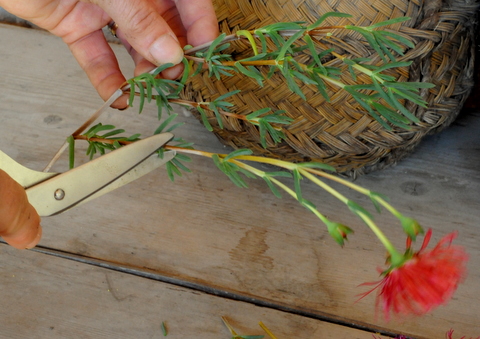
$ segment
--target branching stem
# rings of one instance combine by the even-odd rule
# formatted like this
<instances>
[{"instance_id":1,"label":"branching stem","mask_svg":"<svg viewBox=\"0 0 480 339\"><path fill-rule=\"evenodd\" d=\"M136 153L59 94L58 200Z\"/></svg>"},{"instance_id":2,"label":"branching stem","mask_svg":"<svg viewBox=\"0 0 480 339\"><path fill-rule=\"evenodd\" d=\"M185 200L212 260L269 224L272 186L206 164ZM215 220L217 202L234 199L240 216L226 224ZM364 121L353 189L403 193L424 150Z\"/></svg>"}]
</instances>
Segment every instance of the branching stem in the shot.
<instances>
[{"instance_id":1,"label":"branching stem","mask_svg":"<svg viewBox=\"0 0 480 339\"><path fill-rule=\"evenodd\" d=\"M341 26L327 26L306 31L305 34L312 36L326 35L331 32L324 32L329 31L336 29L346 29L345 25ZM185 55L191 55L195 53L206 49L210 46L213 41L211 41L189 49L185 50ZM239 36L235 34L231 34L226 36L221 43L227 43L232 41L241 40L247 40L247 36ZM277 32L281 35L285 37L291 36L297 33L300 30L285 30ZM254 37L259 37L255 34L255 30L250 30L252 31L247 31Z\"/></svg>"},{"instance_id":2,"label":"branching stem","mask_svg":"<svg viewBox=\"0 0 480 339\"><path fill-rule=\"evenodd\" d=\"M123 95L124 91L129 88L129 85L125 83L122 87L114 92L108 100L104 102L102 106L78 128L71 134L75 137L79 135L82 132L102 114L116 100ZM48 172L55 163L60 157L63 152L67 149L68 143L65 141L63 145L59 149L44 169L43 172Z\"/></svg>"}]
</instances>

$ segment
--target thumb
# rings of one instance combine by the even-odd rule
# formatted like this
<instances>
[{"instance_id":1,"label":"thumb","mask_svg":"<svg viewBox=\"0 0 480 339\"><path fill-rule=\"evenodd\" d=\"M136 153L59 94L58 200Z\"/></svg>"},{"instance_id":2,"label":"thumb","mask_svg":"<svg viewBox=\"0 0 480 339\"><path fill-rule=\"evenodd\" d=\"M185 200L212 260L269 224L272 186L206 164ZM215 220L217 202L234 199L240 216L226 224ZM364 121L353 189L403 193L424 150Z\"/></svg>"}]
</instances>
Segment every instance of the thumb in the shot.
<instances>
[{"instance_id":1,"label":"thumb","mask_svg":"<svg viewBox=\"0 0 480 339\"><path fill-rule=\"evenodd\" d=\"M42 229L40 225L40 218L32 205L29 204L24 188L11 178L4 171L0 170L0 234L6 242L15 247L20 249L31 248L35 246L39 241L42 233Z\"/></svg>"},{"instance_id":2,"label":"thumb","mask_svg":"<svg viewBox=\"0 0 480 339\"><path fill-rule=\"evenodd\" d=\"M156 65L161 65L167 63L171 63L176 64L180 63L183 57L183 51L174 32L165 20L160 14L152 1L139 0L123 1L97 0L92 0L100 7L113 19L132 48L149 61Z\"/></svg>"}]
</instances>

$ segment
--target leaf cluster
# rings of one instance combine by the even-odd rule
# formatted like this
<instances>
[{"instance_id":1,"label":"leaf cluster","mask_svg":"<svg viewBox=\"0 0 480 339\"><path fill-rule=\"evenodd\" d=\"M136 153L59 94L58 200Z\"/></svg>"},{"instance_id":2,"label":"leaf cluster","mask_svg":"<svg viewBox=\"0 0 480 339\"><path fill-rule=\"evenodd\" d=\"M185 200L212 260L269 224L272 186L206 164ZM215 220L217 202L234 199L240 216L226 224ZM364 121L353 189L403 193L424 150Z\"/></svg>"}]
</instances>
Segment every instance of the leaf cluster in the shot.
<instances>
[{"instance_id":1,"label":"leaf cluster","mask_svg":"<svg viewBox=\"0 0 480 339\"><path fill-rule=\"evenodd\" d=\"M89 157L91 161L96 154L104 155L107 151L111 151L122 147L122 142L131 142L139 140L140 134L134 134L128 137L122 136L118 136L126 131L123 129L118 129L113 125L103 125L102 123L98 123L89 129L84 135L89 145L87 149L86 153ZM105 141L98 141L93 139L100 139Z\"/></svg>"},{"instance_id":2,"label":"leaf cluster","mask_svg":"<svg viewBox=\"0 0 480 339\"><path fill-rule=\"evenodd\" d=\"M206 113L206 109L210 110L210 111L214 112L218 126L223 130L223 125L222 116L221 112L230 112L230 108L234 105L224 99L228 99L227 98L237 94L241 91L239 90L235 90L222 95L217 98L211 102L203 102L198 104L197 109L201 116L202 121L206 129L213 132L213 128L208 120L207 114Z\"/></svg>"},{"instance_id":3,"label":"leaf cluster","mask_svg":"<svg viewBox=\"0 0 480 339\"><path fill-rule=\"evenodd\" d=\"M288 89L306 101L303 86L314 86L326 101L330 101L327 89L327 83L337 86L346 91L376 120L384 127L391 130L391 126L409 129L411 123L419 123L418 118L406 109L403 103L408 100L425 108L426 104L419 94L419 89L433 87L433 85L419 82L396 82L395 78L383 72L394 68L405 67L410 63L396 62L396 55L403 55L405 49L414 47L411 41L399 34L378 28L410 20L406 17L397 18L363 27L347 25L343 29L359 32L385 63L381 66L371 65L371 60L366 58L353 60L339 57L346 64L352 79L356 81L358 72L368 74L372 80L370 84L347 85L340 81L341 69L337 67L325 66L322 60L339 56L331 49L320 50L314 41L318 35L329 35L322 31L322 25L328 17L351 17L343 13L330 12L323 15L314 23L309 25L304 22L275 23L252 31L241 30L237 32L237 37L245 37L251 45L253 53L252 57L241 59L227 65L222 61L231 60L231 55L222 53L230 44L221 45L225 35L220 36L212 43L207 51L197 52L196 56L204 58L209 68L210 76L215 75L219 80L221 75L231 76L235 71L255 80L262 87L265 77L258 67L269 67L267 78L278 72L285 78ZM297 56L310 54L310 61L307 65L297 61ZM197 72L203 68L198 66ZM266 145L264 139L262 145Z\"/></svg>"},{"instance_id":4,"label":"leaf cluster","mask_svg":"<svg viewBox=\"0 0 480 339\"><path fill-rule=\"evenodd\" d=\"M210 77L215 76L219 80L221 77L221 75L230 76L234 75L230 72L234 72L234 68L232 66L224 65L223 62L232 60L231 54L221 53L230 47L229 43L223 43L226 36L226 33L222 33L210 44L209 48L205 51L201 51L196 53L196 57L203 59L199 64L196 71L193 75L194 76L200 72L203 68L205 63L207 65Z\"/></svg>"},{"instance_id":5,"label":"leaf cluster","mask_svg":"<svg viewBox=\"0 0 480 339\"><path fill-rule=\"evenodd\" d=\"M352 77L356 78L352 68L356 67L368 69L372 84L350 85L343 87L362 107L386 129L392 129L388 123L405 129L409 129L408 124L420 122L418 118L409 111L400 101L408 100L422 107L426 107L427 103L422 98L419 94L420 89L426 89L434 87L432 83L418 82L397 82L393 76L381 72L393 68L408 67L412 62L393 62L380 67L362 63L363 59L345 59L344 62L348 64Z\"/></svg>"},{"instance_id":6,"label":"leaf cluster","mask_svg":"<svg viewBox=\"0 0 480 339\"><path fill-rule=\"evenodd\" d=\"M214 163L224 174L228 176L231 181L237 186L243 188L247 188L248 186L240 174L242 174L249 178L255 179L257 177L249 171L242 167L238 163L230 161L236 158L243 155L251 155L252 151L248 149L241 149L234 151L225 157L215 154L211 157Z\"/></svg>"},{"instance_id":7,"label":"leaf cluster","mask_svg":"<svg viewBox=\"0 0 480 339\"><path fill-rule=\"evenodd\" d=\"M192 171L184 164L187 162L191 162L192 160L190 157L185 155L186 154L177 153L174 158L166 163L166 168L169 179L174 182L175 176L182 177L182 171L189 173ZM177 128L183 125L185 123L176 123L172 125L171 124L179 114L172 114L155 130L154 134L158 134L167 132L171 132ZM193 149L193 143L188 142L179 137L175 137L170 141L169 145L186 149ZM162 159L165 151L164 147L157 152Z\"/></svg>"},{"instance_id":8,"label":"leaf cluster","mask_svg":"<svg viewBox=\"0 0 480 339\"><path fill-rule=\"evenodd\" d=\"M174 110L170 103L170 100L179 98L179 94L184 87L186 82L189 77L189 65L186 59L183 59L184 71L182 77L178 80L165 79L159 76L161 72L173 66L171 63L165 64L157 68L152 73L145 73L130 79L127 82L130 86L129 106L132 107L136 95L139 94L139 113L143 112L145 101L149 103L154 97L158 110L158 119L161 120L163 111L166 110L169 114Z\"/></svg>"},{"instance_id":9,"label":"leaf cluster","mask_svg":"<svg viewBox=\"0 0 480 339\"><path fill-rule=\"evenodd\" d=\"M386 63L387 58L395 63L396 59L393 52L403 56L403 47L393 41L396 40L402 44L410 48L415 47L411 41L400 35L386 30L377 30L378 28L411 20L407 17L399 17L368 26L369 27L362 27L347 25L346 28L360 33L381 58Z\"/></svg>"},{"instance_id":10,"label":"leaf cluster","mask_svg":"<svg viewBox=\"0 0 480 339\"><path fill-rule=\"evenodd\" d=\"M258 126L259 130L260 140L263 147L267 149L267 134L270 138L274 144L280 143L284 138L285 140L285 135L281 128L276 127L273 125L289 125L293 120L293 119L285 115L285 111L281 110L278 110L273 113L269 113L271 110L271 108L264 108L251 113L246 116L247 121L254 125Z\"/></svg>"}]
</instances>

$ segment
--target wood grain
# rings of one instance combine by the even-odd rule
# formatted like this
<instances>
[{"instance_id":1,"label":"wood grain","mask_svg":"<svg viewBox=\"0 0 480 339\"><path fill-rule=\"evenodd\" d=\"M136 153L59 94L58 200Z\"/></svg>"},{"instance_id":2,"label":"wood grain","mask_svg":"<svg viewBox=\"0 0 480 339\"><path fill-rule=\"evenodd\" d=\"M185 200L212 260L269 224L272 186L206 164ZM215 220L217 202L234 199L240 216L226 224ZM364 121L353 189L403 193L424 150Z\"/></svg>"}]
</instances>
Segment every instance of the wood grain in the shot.
<instances>
[{"instance_id":1,"label":"wood grain","mask_svg":"<svg viewBox=\"0 0 480 339\"><path fill-rule=\"evenodd\" d=\"M108 195L60 215L43 219L44 235L41 246L136 269L224 293L293 310L314 317L328 317L336 321L423 338L442 338L451 327L463 335L475 337L480 333L480 303L479 284L480 246L479 211L480 191L479 114L474 112L465 115L443 133L428 138L413 155L395 167L360 178L357 183L389 196L392 203L402 212L418 219L423 225L435 229L432 243L457 228L460 233L457 242L466 246L471 258L469 276L449 304L424 317L386 323L376 318L373 297L355 303L357 294L365 290L357 287L360 283L378 279L376 267L381 266L385 254L375 237L341 204L312 185L304 184L305 195L332 219L353 226L355 233L345 248L341 250L328 235L322 224L290 198L276 199L261 180L249 180L249 189L236 188L208 159L194 159L190 166L193 172L171 183L162 169ZM45 33L1 25L0 73L2 78L0 94L0 149L31 169L42 169L68 135L100 105L101 101L62 41ZM149 105L140 116L133 109L121 112L110 110L102 117L101 122L115 124L132 133L151 134L158 124L155 107ZM203 126L183 111L179 110L181 120L187 123L176 133L195 143L198 149L228 152ZM399 247L404 246L404 236L397 222L385 213L375 218ZM113 46L127 75L131 76L133 68L126 53L118 46ZM338 189L368 207L368 200L343 188ZM85 145L79 144L77 158L84 162ZM66 157L53 170L66 170Z\"/></svg>"},{"instance_id":2,"label":"wood grain","mask_svg":"<svg viewBox=\"0 0 480 339\"><path fill-rule=\"evenodd\" d=\"M229 332L220 319L224 315L239 335L266 335L258 324L260 320L279 338L299 336L304 338L359 339L371 339L370 333L274 310L259 307L243 302L230 300L140 277L31 251L19 251L2 244L0 248L0 284L3 292L0 310L0 337L7 338L163 338L162 321L167 329L167 338L229 338Z\"/></svg>"}]
</instances>

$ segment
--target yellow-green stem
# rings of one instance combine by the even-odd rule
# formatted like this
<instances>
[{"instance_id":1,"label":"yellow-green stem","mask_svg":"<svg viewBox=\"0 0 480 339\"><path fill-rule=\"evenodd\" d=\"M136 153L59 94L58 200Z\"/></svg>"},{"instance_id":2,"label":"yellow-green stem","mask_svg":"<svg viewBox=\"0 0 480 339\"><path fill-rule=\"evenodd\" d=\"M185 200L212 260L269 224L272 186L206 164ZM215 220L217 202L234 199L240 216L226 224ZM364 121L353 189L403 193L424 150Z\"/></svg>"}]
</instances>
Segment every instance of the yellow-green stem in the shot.
<instances>
[{"instance_id":1,"label":"yellow-green stem","mask_svg":"<svg viewBox=\"0 0 480 339\"><path fill-rule=\"evenodd\" d=\"M316 175L320 176L339 183L356 191L365 195L369 195L370 191L369 190L364 188L349 181L341 178L341 177L330 174L326 172L317 170L312 168L305 168L304 170Z\"/></svg>"},{"instance_id":2,"label":"yellow-green stem","mask_svg":"<svg viewBox=\"0 0 480 339\"><path fill-rule=\"evenodd\" d=\"M398 218L401 218L402 216L403 215L399 212L391 205L382 198L380 197L375 197L376 201L386 208L391 214Z\"/></svg>"},{"instance_id":3,"label":"yellow-green stem","mask_svg":"<svg viewBox=\"0 0 480 339\"><path fill-rule=\"evenodd\" d=\"M316 175L320 176L339 183L360 193L370 197L371 199L375 199L378 203L385 207L391 214L398 218L402 218L402 214L395 209L392 205L379 196L372 197L372 193L371 191L353 183L334 175L321 171L309 168L305 168L304 170Z\"/></svg>"},{"instance_id":4,"label":"yellow-green stem","mask_svg":"<svg viewBox=\"0 0 480 339\"><path fill-rule=\"evenodd\" d=\"M266 173L252 166L250 166L242 162L235 160L241 157L237 157L237 158L230 160L234 163L243 168L260 177L265 177ZM291 196L298 201L298 197L295 191L278 180L274 178L270 177L269 180L276 185L286 192ZM312 206L307 204L307 205L301 204L308 209L318 217L323 223L328 223L328 219L316 209Z\"/></svg>"},{"instance_id":5,"label":"yellow-green stem","mask_svg":"<svg viewBox=\"0 0 480 339\"><path fill-rule=\"evenodd\" d=\"M390 254L392 258L392 263L393 263L403 258L380 229L376 225L370 217L358 210L357 213L362 219L370 228L379 239L385 247ZM305 171L305 169L301 169L300 173L313 182L341 201L346 204L348 203L349 199L344 196L340 193L311 174Z\"/></svg>"},{"instance_id":6,"label":"yellow-green stem","mask_svg":"<svg viewBox=\"0 0 480 339\"><path fill-rule=\"evenodd\" d=\"M349 199L347 198L339 192L327 184L320 180L316 177L309 173L304 169L300 169L299 172L308 179L316 184L341 201L346 204L348 203Z\"/></svg>"},{"instance_id":7,"label":"yellow-green stem","mask_svg":"<svg viewBox=\"0 0 480 339\"><path fill-rule=\"evenodd\" d=\"M274 178L270 178L271 181L275 184L281 188L295 199L298 201L298 198L296 192L278 180ZM326 224L330 221L322 214L316 209L312 206L308 204L305 205L301 204L317 216L320 220Z\"/></svg>"},{"instance_id":8,"label":"yellow-green stem","mask_svg":"<svg viewBox=\"0 0 480 339\"><path fill-rule=\"evenodd\" d=\"M293 170L298 167L297 166L296 164L276 159L269 158L256 156L247 155L243 155L235 158L235 159L240 160L251 161L261 163L269 164L284 168L289 170Z\"/></svg>"},{"instance_id":9,"label":"yellow-green stem","mask_svg":"<svg viewBox=\"0 0 480 339\"><path fill-rule=\"evenodd\" d=\"M264 323L260 321L259 324L260 327L269 335L271 339L277 339L277 337L263 324Z\"/></svg>"},{"instance_id":10,"label":"yellow-green stem","mask_svg":"<svg viewBox=\"0 0 480 339\"><path fill-rule=\"evenodd\" d=\"M384 246L390 255L390 260L393 267L398 267L403 263L404 259L403 255L400 254L390 241L385 235L378 227L369 216L360 211L356 211L359 216L367 225L377 237Z\"/></svg>"},{"instance_id":11,"label":"yellow-green stem","mask_svg":"<svg viewBox=\"0 0 480 339\"><path fill-rule=\"evenodd\" d=\"M237 160L253 161L271 164L291 170L299 167L294 164L279 160L253 156L239 156L229 161L243 168L260 177L264 177L266 173L254 167ZM379 239L390 254L392 265L399 265L403 262L403 257L373 221L370 217L360 211L356 211L359 216L369 227ZM305 168L298 171L304 176L316 184L321 187L344 203L348 203L349 199L311 174ZM184 153L203 156L211 158L216 154L222 158L228 156L225 154L220 154L173 146L166 145L164 149L178 151ZM298 200L296 192L275 178L269 178L270 181L282 189L295 199ZM325 223L328 222L327 218L311 205L303 205L317 216L321 220ZM386 207L393 213L398 213L397 211L382 199L378 198L380 203ZM114 140L95 138L90 138L89 140L109 143L113 143ZM75 139L87 139L86 136L74 136ZM131 142L120 142L126 144ZM324 174L324 172L314 171L317 172Z\"/></svg>"}]
</instances>

